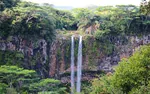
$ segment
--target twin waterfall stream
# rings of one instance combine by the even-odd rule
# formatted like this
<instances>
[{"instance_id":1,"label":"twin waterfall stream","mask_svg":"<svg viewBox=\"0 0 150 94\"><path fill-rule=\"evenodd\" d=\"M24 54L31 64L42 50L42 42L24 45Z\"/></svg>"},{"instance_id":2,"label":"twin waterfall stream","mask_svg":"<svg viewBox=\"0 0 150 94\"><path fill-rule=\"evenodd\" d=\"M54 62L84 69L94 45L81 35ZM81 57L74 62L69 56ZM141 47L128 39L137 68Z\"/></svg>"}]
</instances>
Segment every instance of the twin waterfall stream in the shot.
<instances>
[{"instance_id":1,"label":"twin waterfall stream","mask_svg":"<svg viewBox=\"0 0 150 94\"><path fill-rule=\"evenodd\" d=\"M78 94L81 90L81 82L82 68L82 36L80 36L79 39L78 53L77 68L77 77L76 92L78 92ZM74 36L71 36L71 94L73 94L75 89L75 83L74 76L75 78L74 73L75 75L74 71L75 73L74 68L74 64L75 66L74 61Z\"/></svg>"}]
</instances>

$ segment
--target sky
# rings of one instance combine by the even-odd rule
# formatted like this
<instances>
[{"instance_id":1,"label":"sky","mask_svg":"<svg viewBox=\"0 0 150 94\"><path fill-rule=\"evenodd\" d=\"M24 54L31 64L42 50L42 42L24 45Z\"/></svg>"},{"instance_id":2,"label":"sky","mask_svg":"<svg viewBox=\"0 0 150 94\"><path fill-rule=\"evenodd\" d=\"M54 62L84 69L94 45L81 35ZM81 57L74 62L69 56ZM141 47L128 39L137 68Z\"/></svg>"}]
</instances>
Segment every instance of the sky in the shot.
<instances>
[{"instance_id":1,"label":"sky","mask_svg":"<svg viewBox=\"0 0 150 94\"><path fill-rule=\"evenodd\" d=\"M25 0L23 1L28 1L37 3L42 4L43 3L47 3L52 4L56 6L70 6L75 8L80 7L85 7L91 5L103 6L110 5L120 5L124 4L124 5L128 4L139 5L141 1L142 0Z\"/></svg>"}]
</instances>

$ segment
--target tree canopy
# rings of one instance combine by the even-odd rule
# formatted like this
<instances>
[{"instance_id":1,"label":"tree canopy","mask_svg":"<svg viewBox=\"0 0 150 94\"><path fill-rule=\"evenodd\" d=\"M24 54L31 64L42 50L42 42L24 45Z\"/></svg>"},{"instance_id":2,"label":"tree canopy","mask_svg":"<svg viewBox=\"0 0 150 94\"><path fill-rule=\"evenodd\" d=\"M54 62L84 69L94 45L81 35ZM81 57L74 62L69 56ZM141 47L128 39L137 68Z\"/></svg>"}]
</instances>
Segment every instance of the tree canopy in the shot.
<instances>
[{"instance_id":1,"label":"tree canopy","mask_svg":"<svg viewBox=\"0 0 150 94\"><path fill-rule=\"evenodd\" d=\"M118 65L119 66L116 66L114 74L108 74L100 79L100 80L97 79L93 80L93 93L91 94L104 93L109 93L122 94L126 93L127 94L142 94L140 93L149 94L150 92L150 65L149 67L150 63L150 46L144 46L139 49L141 50L137 50L129 59L125 59L121 61Z\"/></svg>"},{"instance_id":2,"label":"tree canopy","mask_svg":"<svg viewBox=\"0 0 150 94\"><path fill-rule=\"evenodd\" d=\"M21 36L23 38L28 39L29 37L33 39L36 39L43 38L48 41L50 41L54 38L55 34L55 23L54 25L55 20L44 11L43 10L39 5L33 3L25 2L19 2L17 6L10 9L7 9L2 12L1 15L0 20L1 18L1 24L0 22L1 27L0 29L1 33L0 35L6 37L11 35L16 36Z\"/></svg>"},{"instance_id":3,"label":"tree canopy","mask_svg":"<svg viewBox=\"0 0 150 94\"><path fill-rule=\"evenodd\" d=\"M0 11L2 11L6 8L11 8L17 5L18 2L20 2L20 0L1 0L0 3Z\"/></svg>"}]
</instances>

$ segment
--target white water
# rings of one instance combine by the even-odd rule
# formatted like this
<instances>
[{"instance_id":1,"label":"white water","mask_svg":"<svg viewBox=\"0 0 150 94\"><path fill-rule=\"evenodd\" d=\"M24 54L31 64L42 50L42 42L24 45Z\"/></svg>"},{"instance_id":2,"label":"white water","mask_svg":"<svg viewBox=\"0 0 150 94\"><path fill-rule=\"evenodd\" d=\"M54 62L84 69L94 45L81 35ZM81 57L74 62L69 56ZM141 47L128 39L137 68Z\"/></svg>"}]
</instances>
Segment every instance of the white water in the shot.
<instances>
[{"instance_id":1,"label":"white water","mask_svg":"<svg viewBox=\"0 0 150 94\"><path fill-rule=\"evenodd\" d=\"M77 71L77 84L76 89L77 87L77 92L80 92L81 90L81 81L82 67L82 36L80 36L79 39L78 53L78 58Z\"/></svg>"},{"instance_id":2,"label":"white water","mask_svg":"<svg viewBox=\"0 0 150 94\"><path fill-rule=\"evenodd\" d=\"M74 36L72 36L71 39L71 94L73 94L75 88L74 85Z\"/></svg>"}]
</instances>

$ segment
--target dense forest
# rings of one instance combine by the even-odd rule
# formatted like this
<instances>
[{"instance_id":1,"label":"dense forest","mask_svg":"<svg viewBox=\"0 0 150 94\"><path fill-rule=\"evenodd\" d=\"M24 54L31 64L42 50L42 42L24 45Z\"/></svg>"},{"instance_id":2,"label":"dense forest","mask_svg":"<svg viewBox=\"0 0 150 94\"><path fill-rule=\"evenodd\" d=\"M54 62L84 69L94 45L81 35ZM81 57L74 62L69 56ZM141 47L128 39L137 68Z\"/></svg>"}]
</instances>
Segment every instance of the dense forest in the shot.
<instances>
[{"instance_id":1,"label":"dense forest","mask_svg":"<svg viewBox=\"0 0 150 94\"><path fill-rule=\"evenodd\" d=\"M48 56L51 54L49 49L52 47L53 41L57 40L58 37L70 37L75 34L79 34L86 37L94 38L97 42L106 43L110 45L113 44L113 40L118 36L122 36L121 39L125 36L141 36L150 34L150 2L142 1L140 6L131 5L102 6L97 7L77 8L70 10L60 10L53 8L52 4L45 3L41 5L35 3L22 1L18 0L1 0L0 3L0 94L70 94L70 83L65 84L61 82L60 78L55 76L55 77L50 76L49 69L50 69L49 64L52 59ZM113 72L105 72L97 74L97 76L91 80L83 82L82 90L81 94L146 94L150 94L150 48L149 44L142 46L136 51L128 58L122 59L115 68ZM22 43L26 43L26 45L32 48L33 46L36 47L33 54L30 50L27 52L21 50ZM113 50L109 50L109 45L105 49L107 50L106 55L110 55ZM10 43L16 44L16 46L12 46L11 49L7 49L9 45L13 45ZM68 58L69 57L66 50L66 54L64 57ZM7 44L7 47L3 47L4 44ZM85 55L87 51L83 51ZM94 53L91 57L95 57ZM58 55L59 58L59 51L57 51ZM40 38L42 42L39 43ZM38 42L40 45L38 47ZM46 46L43 44L46 43ZM39 47L43 47L42 49ZM46 47L47 49L43 48Z\"/></svg>"}]
</instances>

